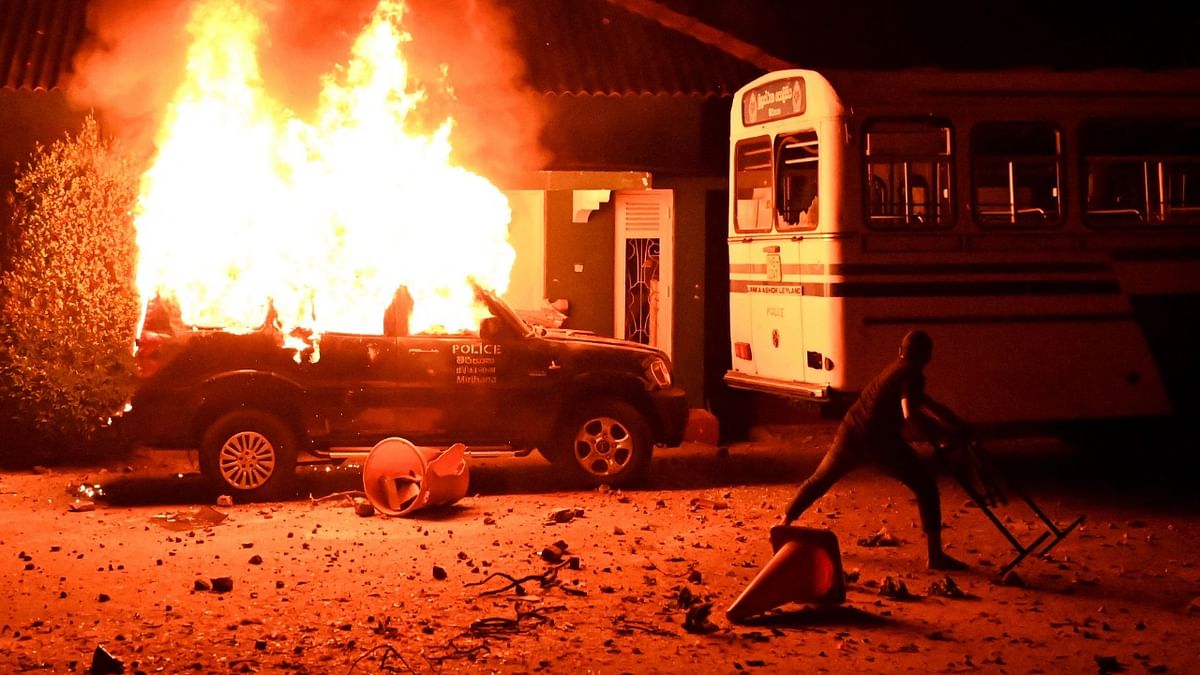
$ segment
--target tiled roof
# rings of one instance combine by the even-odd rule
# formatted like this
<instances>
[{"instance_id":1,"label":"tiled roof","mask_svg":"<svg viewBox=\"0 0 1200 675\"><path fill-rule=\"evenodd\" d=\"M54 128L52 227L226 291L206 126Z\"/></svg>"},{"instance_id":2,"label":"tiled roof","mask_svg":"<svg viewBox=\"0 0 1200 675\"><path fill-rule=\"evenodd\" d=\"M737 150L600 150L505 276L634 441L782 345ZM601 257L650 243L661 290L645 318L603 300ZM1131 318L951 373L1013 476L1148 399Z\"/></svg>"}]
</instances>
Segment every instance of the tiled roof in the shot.
<instances>
[{"instance_id":1,"label":"tiled roof","mask_svg":"<svg viewBox=\"0 0 1200 675\"><path fill-rule=\"evenodd\" d=\"M72 58L85 33L85 19L87 0L0 0L0 89L37 90L50 90L58 84L60 76L69 70Z\"/></svg>"},{"instance_id":2,"label":"tiled roof","mask_svg":"<svg viewBox=\"0 0 1200 675\"><path fill-rule=\"evenodd\" d=\"M494 0L512 16L516 47L525 55L529 85L543 94L620 96L651 95L725 97L775 64L755 49L648 0ZM0 0L0 89L52 90L70 69L72 56L86 35L87 0Z\"/></svg>"},{"instance_id":3,"label":"tiled roof","mask_svg":"<svg viewBox=\"0 0 1200 675\"><path fill-rule=\"evenodd\" d=\"M667 12L656 15L654 2L619 0L508 0L504 4L511 10L518 48L525 57L529 83L535 90L548 94L601 95L638 95L731 96L735 90L767 70L734 56L723 49L664 25L677 16ZM648 7L651 12L637 11Z\"/></svg>"}]
</instances>

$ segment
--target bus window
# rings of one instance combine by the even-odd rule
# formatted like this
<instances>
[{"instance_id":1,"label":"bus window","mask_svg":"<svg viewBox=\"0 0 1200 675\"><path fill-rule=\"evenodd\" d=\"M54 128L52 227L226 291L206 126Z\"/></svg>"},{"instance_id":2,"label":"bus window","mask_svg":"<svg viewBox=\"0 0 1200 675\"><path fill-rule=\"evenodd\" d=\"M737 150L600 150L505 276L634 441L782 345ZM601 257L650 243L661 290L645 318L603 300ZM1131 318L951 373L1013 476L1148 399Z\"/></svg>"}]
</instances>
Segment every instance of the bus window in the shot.
<instances>
[{"instance_id":1,"label":"bus window","mask_svg":"<svg viewBox=\"0 0 1200 675\"><path fill-rule=\"evenodd\" d=\"M993 229L1004 228L1036 228L1053 226L1061 224L1061 187L1062 165L1061 136L1059 130L1049 123L978 123L971 131L972 172L974 184L974 216L980 227Z\"/></svg>"},{"instance_id":2,"label":"bus window","mask_svg":"<svg viewBox=\"0 0 1200 675\"><path fill-rule=\"evenodd\" d=\"M1087 189L1085 209L1086 223L1092 226L1200 225L1200 120L1171 120L1167 121L1090 121L1081 126L1081 145Z\"/></svg>"},{"instance_id":3,"label":"bus window","mask_svg":"<svg viewBox=\"0 0 1200 675\"><path fill-rule=\"evenodd\" d=\"M782 231L810 230L817 228L818 184L818 140L815 132L804 132L780 138L777 143L777 160L778 174L776 178L778 213L777 230Z\"/></svg>"},{"instance_id":4,"label":"bus window","mask_svg":"<svg viewBox=\"0 0 1200 675\"><path fill-rule=\"evenodd\" d=\"M766 136L740 141L735 147L735 170L734 179L735 201L734 226L736 232L769 232L772 226L771 203L772 150L770 141Z\"/></svg>"},{"instance_id":5,"label":"bus window","mask_svg":"<svg viewBox=\"0 0 1200 675\"><path fill-rule=\"evenodd\" d=\"M865 130L866 200L870 226L874 229L901 230L922 230L948 227L952 223L953 211L951 200L951 130L945 123L923 121L879 121L868 124Z\"/></svg>"}]
</instances>

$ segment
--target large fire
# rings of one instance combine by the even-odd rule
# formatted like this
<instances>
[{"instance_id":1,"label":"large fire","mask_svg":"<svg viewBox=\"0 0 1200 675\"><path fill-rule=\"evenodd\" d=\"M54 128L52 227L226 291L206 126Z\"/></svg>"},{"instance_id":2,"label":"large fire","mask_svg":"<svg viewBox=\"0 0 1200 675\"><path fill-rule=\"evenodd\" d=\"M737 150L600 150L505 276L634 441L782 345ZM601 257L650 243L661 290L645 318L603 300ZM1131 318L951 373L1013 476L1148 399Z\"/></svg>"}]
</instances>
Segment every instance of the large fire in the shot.
<instances>
[{"instance_id":1,"label":"large fire","mask_svg":"<svg viewBox=\"0 0 1200 675\"><path fill-rule=\"evenodd\" d=\"M504 194L482 177L451 163L451 118L430 134L415 130L410 117L424 99L423 91L410 80L402 49L409 37L401 25L404 8L400 0L381 0L343 65L325 76L316 114L305 121L264 90L257 54L264 27L245 0L199 0L190 17L186 78L177 90L157 138L157 153L143 180L136 221L139 250L138 284L145 302L157 295L177 303L184 324L247 331L261 327L272 310L282 331L382 333L384 312L398 287L404 284L415 301L410 327L413 332L466 330L479 324L468 278L503 293L516 255L508 242L509 204Z\"/></svg>"}]
</instances>

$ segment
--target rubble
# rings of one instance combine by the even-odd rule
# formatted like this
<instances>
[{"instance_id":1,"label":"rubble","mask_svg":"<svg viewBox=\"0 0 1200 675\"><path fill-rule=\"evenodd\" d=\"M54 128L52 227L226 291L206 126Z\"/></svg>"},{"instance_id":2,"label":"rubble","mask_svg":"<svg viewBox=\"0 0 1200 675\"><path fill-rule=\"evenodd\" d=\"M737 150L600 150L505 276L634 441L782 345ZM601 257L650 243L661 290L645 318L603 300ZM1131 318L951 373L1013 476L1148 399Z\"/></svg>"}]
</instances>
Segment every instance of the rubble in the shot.
<instances>
[{"instance_id":1,"label":"rubble","mask_svg":"<svg viewBox=\"0 0 1200 675\"><path fill-rule=\"evenodd\" d=\"M879 531L867 538L859 538L858 545L866 547L890 547L899 546L903 541L888 529L885 525Z\"/></svg>"},{"instance_id":2,"label":"rubble","mask_svg":"<svg viewBox=\"0 0 1200 675\"><path fill-rule=\"evenodd\" d=\"M546 525L571 522L574 518L580 518L584 516L584 509L580 508L557 508L547 516Z\"/></svg>"},{"instance_id":3,"label":"rubble","mask_svg":"<svg viewBox=\"0 0 1200 675\"><path fill-rule=\"evenodd\" d=\"M709 619L713 605L711 601L688 608L683 626L687 632L698 634L707 634L718 630L718 626L711 622Z\"/></svg>"},{"instance_id":4,"label":"rubble","mask_svg":"<svg viewBox=\"0 0 1200 675\"><path fill-rule=\"evenodd\" d=\"M879 584L879 595L890 599L908 601L918 599L918 596L913 595L908 589L904 581L895 579L891 576L886 576Z\"/></svg>"},{"instance_id":5,"label":"rubble","mask_svg":"<svg viewBox=\"0 0 1200 675\"><path fill-rule=\"evenodd\" d=\"M97 646L94 651L90 668L89 675L119 675L125 672L125 668L122 662L117 659L102 646Z\"/></svg>"},{"instance_id":6,"label":"rubble","mask_svg":"<svg viewBox=\"0 0 1200 675\"><path fill-rule=\"evenodd\" d=\"M954 599L964 599L968 597L966 593L961 590L950 576L946 575L940 580L936 580L930 585L929 594Z\"/></svg>"}]
</instances>

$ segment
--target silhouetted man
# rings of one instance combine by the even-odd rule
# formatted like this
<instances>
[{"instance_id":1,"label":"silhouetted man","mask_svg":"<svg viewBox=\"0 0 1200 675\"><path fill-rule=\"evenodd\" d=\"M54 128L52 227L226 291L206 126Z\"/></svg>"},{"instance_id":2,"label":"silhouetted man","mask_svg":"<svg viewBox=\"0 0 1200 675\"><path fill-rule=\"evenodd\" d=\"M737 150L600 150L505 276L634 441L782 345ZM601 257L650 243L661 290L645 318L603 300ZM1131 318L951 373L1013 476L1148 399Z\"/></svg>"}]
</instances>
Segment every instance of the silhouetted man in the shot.
<instances>
[{"instance_id":1,"label":"silhouetted man","mask_svg":"<svg viewBox=\"0 0 1200 675\"><path fill-rule=\"evenodd\" d=\"M917 496L920 518L928 546L928 565L931 569L950 570L964 569L966 565L945 553L942 549L940 499L935 477L920 460L915 449L906 441L903 434L906 423L912 422L923 435L940 448L940 441L962 432L963 424L950 409L930 398L925 391L924 368L932 356L932 340L925 332L916 330L905 335L900 345L899 356L868 384L844 416L831 446L814 472L800 487L784 514L784 525L790 524L847 473L865 464L874 464L909 488Z\"/></svg>"}]
</instances>

